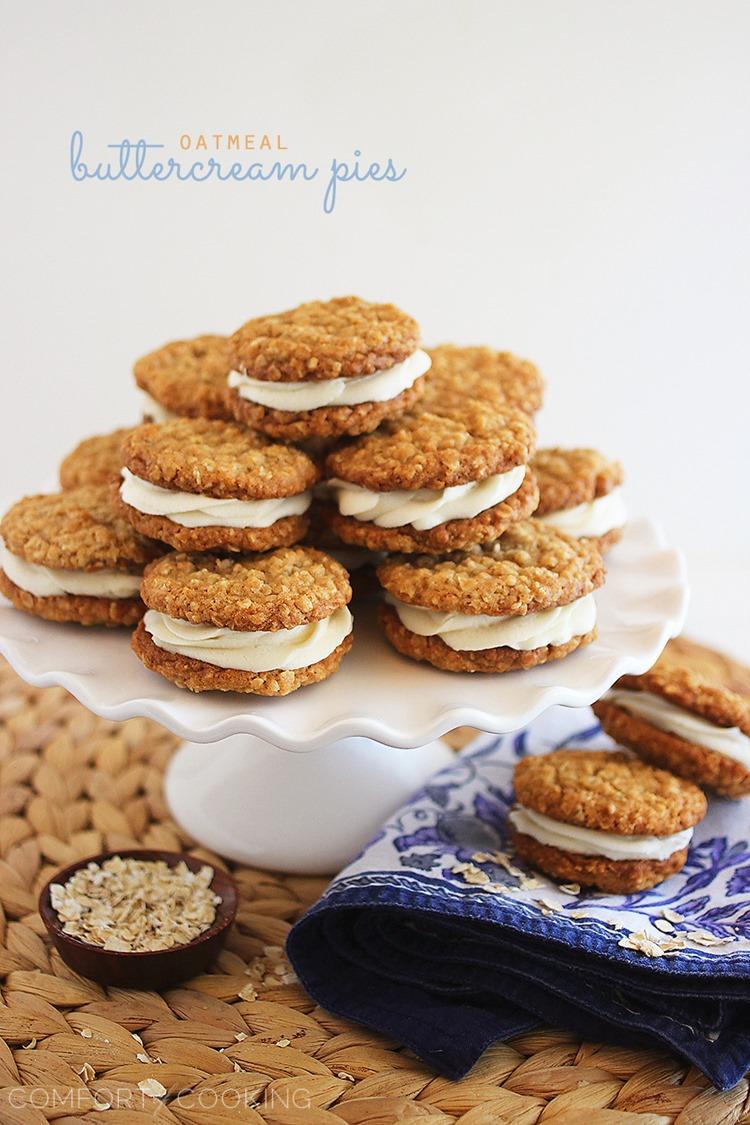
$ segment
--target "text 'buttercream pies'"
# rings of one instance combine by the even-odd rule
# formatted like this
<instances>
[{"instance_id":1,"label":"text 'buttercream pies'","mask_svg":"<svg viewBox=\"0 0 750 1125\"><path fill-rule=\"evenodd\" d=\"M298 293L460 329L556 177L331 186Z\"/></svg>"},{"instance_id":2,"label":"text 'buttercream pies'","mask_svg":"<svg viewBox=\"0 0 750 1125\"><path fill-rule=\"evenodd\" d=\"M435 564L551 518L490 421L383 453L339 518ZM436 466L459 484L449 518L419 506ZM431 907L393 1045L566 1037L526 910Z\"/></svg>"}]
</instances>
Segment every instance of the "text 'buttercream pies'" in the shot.
<instances>
[{"instance_id":1,"label":"text 'buttercream pies'","mask_svg":"<svg viewBox=\"0 0 750 1125\"><path fill-rule=\"evenodd\" d=\"M0 591L19 609L48 620L89 625L122 626L135 624L145 611L139 593L144 565L163 552L164 547L139 535L117 510L111 495L111 485L84 485L59 493L29 496L16 503L0 522Z\"/></svg>"},{"instance_id":2,"label":"text 'buttercream pies'","mask_svg":"<svg viewBox=\"0 0 750 1125\"><path fill-rule=\"evenodd\" d=\"M99 485L113 481L119 477L122 465L122 444L134 427L123 427L101 435L94 435L80 442L61 462L59 470L60 485L64 490L90 484Z\"/></svg>"},{"instance_id":3,"label":"text 'buttercream pies'","mask_svg":"<svg viewBox=\"0 0 750 1125\"><path fill-rule=\"evenodd\" d=\"M631 748L641 757L724 796L736 798L750 794L750 700L687 668L665 664L643 675L622 677L593 708L607 734L620 743Z\"/></svg>"},{"instance_id":4,"label":"text 'buttercream pies'","mask_svg":"<svg viewBox=\"0 0 750 1125\"><path fill-rule=\"evenodd\" d=\"M161 424L144 424L133 431L122 446L123 466L119 495L122 512L137 530L181 550L205 550L254 551L289 545L302 539L308 527L307 510L312 502L312 489L321 474L318 466L307 454L292 446L279 444L234 422L203 419L181 419Z\"/></svg>"},{"instance_id":5,"label":"text 'buttercream pies'","mask_svg":"<svg viewBox=\"0 0 750 1125\"><path fill-rule=\"evenodd\" d=\"M326 458L330 527L343 542L375 550L442 553L497 539L513 522L530 516L538 503L538 490L528 463L533 450L534 428L528 416L514 407L493 408L479 403L468 404L455 415L413 411L397 419L389 419L374 433L345 443Z\"/></svg>"},{"instance_id":6,"label":"text 'buttercream pies'","mask_svg":"<svg viewBox=\"0 0 750 1125\"><path fill-rule=\"evenodd\" d=\"M594 887L614 894L627 894L650 888L683 868L695 825L705 816L707 805L704 795L693 783L651 766L624 752L567 749L523 759L514 769L516 804L509 814L514 847L521 857L556 879Z\"/></svg>"},{"instance_id":7,"label":"text 'buttercream pies'","mask_svg":"<svg viewBox=\"0 0 750 1125\"><path fill-rule=\"evenodd\" d=\"M143 414L146 421L161 422L179 417L231 419L232 415L227 404L227 378L230 367L228 338L220 335L203 335L192 339L173 341L140 358L134 365L133 374L141 393Z\"/></svg>"},{"instance_id":8,"label":"text 'buttercream pies'","mask_svg":"<svg viewBox=\"0 0 750 1125\"><path fill-rule=\"evenodd\" d=\"M415 320L391 304L373 304L352 296L308 303L291 310L250 320L232 336L229 402L237 420L277 438L294 441L318 437L372 432L384 418L401 413L415 403L423 388L423 377L430 367L430 358L419 346L419 328Z\"/></svg>"},{"instance_id":9,"label":"text 'buttercream pies'","mask_svg":"<svg viewBox=\"0 0 750 1125\"><path fill-rule=\"evenodd\" d=\"M387 559L376 572L386 592L386 605L381 608L381 622L387 639L401 654L448 671L493 673L531 667L563 657L593 640L596 634L596 606L593 594L606 577L602 560L593 544L576 540L531 519L513 524L497 542L447 556L399 555Z\"/></svg>"},{"instance_id":10,"label":"text 'buttercream pies'","mask_svg":"<svg viewBox=\"0 0 750 1125\"><path fill-rule=\"evenodd\" d=\"M443 409L480 401L492 406L513 405L532 415L543 405L544 381L537 367L530 361L519 357L507 351L497 351L485 346L460 346L445 344L428 350L432 365L429 379L425 382L424 409L439 412Z\"/></svg>"},{"instance_id":11,"label":"text 'buttercream pies'","mask_svg":"<svg viewBox=\"0 0 750 1125\"><path fill-rule=\"evenodd\" d=\"M571 449L549 448L538 450L531 462L539 485L540 499L534 516L575 537L594 540L601 552L611 548L621 537L628 516L622 492L623 470L619 462L609 460L595 450L584 448Z\"/></svg>"},{"instance_id":12,"label":"text 'buttercream pies'","mask_svg":"<svg viewBox=\"0 0 750 1125\"><path fill-rule=\"evenodd\" d=\"M324 680L335 672L352 642L351 589L346 571L334 559L312 548L293 547L241 558L224 558L206 554L170 553L146 569L141 593L148 610L132 638L132 647L144 665L180 686L196 692L211 690L242 692L281 697L303 686Z\"/></svg>"}]
</instances>

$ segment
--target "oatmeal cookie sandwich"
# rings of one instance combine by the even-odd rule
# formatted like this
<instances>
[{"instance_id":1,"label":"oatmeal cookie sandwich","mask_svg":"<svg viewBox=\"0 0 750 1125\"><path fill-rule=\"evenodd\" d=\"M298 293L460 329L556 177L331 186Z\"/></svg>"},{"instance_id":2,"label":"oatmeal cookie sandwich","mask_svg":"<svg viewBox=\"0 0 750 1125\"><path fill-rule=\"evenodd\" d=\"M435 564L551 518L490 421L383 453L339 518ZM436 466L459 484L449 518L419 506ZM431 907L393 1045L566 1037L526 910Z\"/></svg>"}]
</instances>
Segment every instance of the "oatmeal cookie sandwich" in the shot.
<instances>
[{"instance_id":1,"label":"oatmeal cookie sandwich","mask_svg":"<svg viewBox=\"0 0 750 1125\"><path fill-rule=\"evenodd\" d=\"M532 415L543 405L544 382L536 365L507 351L498 351L482 346L459 346L446 344L427 350L432 362L430 376L425 385L424 409L433 411L470 402L484 401L491 406L510 404Z\"/></svg>"},{"instance_id":2,"label":"oatmeal cookie sandwich","mask_svg":"<svg viewBox=\"0 0 750 1125\"><path fill-rule=\"evenodd\" d=\"M380 620L387 639L401 654L448 671L497 673L532 667L562 657L591 642L596 636L596 607L593 592L604 583L604 566L596 548L529 519L512 525L497 542L442 557L395 555L378 567L378 578L387 593Z\"/></svg>"},{"instance_id":3,"label":"oatmeal cookie sandwich","mask_svg":"<svg viewBox=\"0 0 750 1125\"><path fill-rule=\"evenodd\" d=\"M538 490L528 463L533 450L534 428L528 416L514 407L491 408L479 403L468 403L454 415L415 411L387 421L374 433L340 445L326 460L327 491L330 499L328 513L331 529L343 542L373 550L442 553L497 539L515 521L529 517L538 503Z\"/></svg>"},{"instance_id":4,"label":"oatmeal cookie sandwich","mask_svg":"<svg viewBox=\"0 0 750 1125\"><path fill-rule=\"evenodd\" d=\"M705 816L707 805L704 795L695 785L621 752L567 749L523 759L515 768L514 778L517 803L509 814L513 842L518 855L555 879L590 886L615 894L628 894L653 887L683 868L695 825Z\"/></svg>"},{"instance_id":5,"label":"oatmeal cookie sandwich","mask_svg":"<svg viewBox=\"0 0 750 1125\"><path fill-rule=\"evenodd\" d=\"M236 423L205 419L179 419L161 424L145 424L135 429L124 442L122 478L118 493L122 514L138 531L181 550L258 551L289 545L302 539L308 528L307 510L312 500L312 489L320 476L320 469L308 455L293 446L279 444Z\"/></svg>"},{"instance_id":6,"label":"oatmeal cookie sandwich","mask_svg":"<svg viewBox=\"0 0 750 1125\"><path fill-rule=\"evenodd\" d=\"M540 499L535 517L577 538L586 538L595 542L601 552L608 550L621 538L627 517L621 486L623 481L623 469L619 462L609 460L595 450L584 448L571 449L549 448L537 451L531 462L539 485Z\"/></svg>"},{"instance_id":7,"label":"oatmeal cookie sandwich","mask_svg":"<svg viewBox=\"0 0 750 1125\"><path fill-rule=\"evenodd\" d=\"M60 485L64 490L90 484L97 485L104 484L118 479L122 466L121 448L124 441L135 427L124 427L102 435L95 435L80 442L61 462L59 472Z\"/></svg>"},{"instance_id":8,"label":"oatmeal cookie sandwich","mask_svg":"<svg viewBox=\"0 0 750 1125\"><path fill-rule=\"evenodd\" d=\"M236 419L273 437L293 441L372 432L386 417L397 415L414 404L423 390L423 377L430 367L430 357L419 348L419 328L415 320L391 304L374 304L352 296L302 304L295 309L250 320L233 334L231 346L232 370L228 378L230 406Z\"/></svg>"},{"instance_id":9,"label":"oatmeal cookie sandwich","mask_svg":"<svg viewBox=\"0 0 750 1125\"><path fill-rule=\"evenodd\" d=\"M17 608L51 621L110 626L134 625L145 611L139 593L144 565L163 552L164 547L139 535L119 513L111 497L111 485L86 485L59 493L28 496L13 506L0 522L0 591Z\"/></svg>"},{"instance_id":10,"label":"oatmeal cookie sandwich","mask_svg":"<svg viewBox=\"0 0 750 1125\"><path fill-rule=\"evenodd\" d=\"M750 795L750 700L711 679L673 663L661 662L658 667L643 675L622 677L593 708L606 733L618 742L632 749L642 758L724 796L734 798Z\"/></svg>"},{"instance_id":11,"label":"oatmeal cookie sandwich","mask_svg":"<svg viewBox=\"0 0 750 1125\"><path fill-rule=\"evenodd\" d=\"M331 676L352 644L351 590L346 571L330 557L314 549L299 546L236 559L197 554L170 553L146 569L142 592L148 611L133 636L132 647L144 665L178 685L195 692L215 690L281 696Z\"/></svg>"},{"instance_id":12,"label":"oatmeal cookie sandwich","mask_svg":"<svg viewBox=\"0 0 750 1125\"><path fill-rule=\"evenodd\" d=\"M203 335L192 339L170 342L136 361L133 372L136 383L141 392L144 421L163 422L179 416L196 418L231 419L232 415L227 405L227 378L230 367L228 338L220 335Z\"/></svg>"}]
</instances>

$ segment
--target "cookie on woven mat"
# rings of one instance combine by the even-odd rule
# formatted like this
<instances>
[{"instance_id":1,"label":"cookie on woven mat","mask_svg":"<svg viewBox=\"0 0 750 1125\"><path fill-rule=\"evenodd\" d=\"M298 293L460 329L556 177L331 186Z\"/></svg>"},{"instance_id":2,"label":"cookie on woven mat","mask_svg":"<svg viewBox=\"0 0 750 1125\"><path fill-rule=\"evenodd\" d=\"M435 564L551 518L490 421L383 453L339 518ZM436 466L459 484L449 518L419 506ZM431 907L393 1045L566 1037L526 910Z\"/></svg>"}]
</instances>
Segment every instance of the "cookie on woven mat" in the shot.
<instances>
[{"instance_id":1,"label":"cookie on woven mat","mask_svg":"<svg viewBox=\"0 0 750 1125\"><path fill-rule=\"evenodd\" d=\"M320 468L307 454L292 446L279 444L236 423L205 419L179 419L160 424L145 424L135 429L124 442L122 479L118 494L122 513L139 532L183 550L257 551L293 544L303 538L309 525L306 513L312 498L311 489L320 476Z\"/></svg>"},{"instance_id":2,"label":"cookie on woven mat","mask_svg":"<svg viewBox=\"0 0 750 1125\"><path fill-rule=\"evenodd\" d=\"M352 643L352 618L348 606L351 590L346 571L334 559L315 549L297 546L237 559L198 554L170 553L147 568L141 592L149 610L133 635L132 648L146 667L191 691L221 690L278 697L333 675Z\"/></svg>"},{"instance_id":3,"label":"cookie on woven mat","mask_svg":"<svg viewBox=\"0 0 750 1125\"><path fill-rule=\"evenodd\" d=\"M543 403L544 382L536 365L509 352L495 350L482 346L463 347L446 344L428 350L432 365L429 378L426 382L423 403L424 409L439 412L445 409L459 408L469 402L484 401L493 406L505 403L515 406L529 414L535 413Z\"/></svg>"},{"instance_id":4,"label":"cookie on woven mat","mask_svg":"<svg viewBox=\"0 0 750 1125\"><path fill-rule=\"evenodd\" d=\"M412 318L391 304L374 304L352 296L303 304L291 310L249 320L232 336L232 370L228 379L230 405L236 419L273 437L295 441L346 434L370 433L387 417L397 415L415 403L423 388L423 377L431 365L428 355L419 348L419 327Z\"/></svg>"},{"instance_id":5,"label":"cookie on woven mat","mask_svg":"<svg viewBox=\"0 0 750 1125\"><path fill-rule=\"evenodd\" d=\"M95 435L81 441L61 463L59 471L60 484L64 490L90 484L102 484L118 479L122 467L121 446L134 427L124 427L102 435Z\"/></svg>"},{"instance_id":6,"label":"cookie on woven mat","mask_svg":"<svg viewBox=\"0 0 750 1125\"><path fill-rule=\"evenodd\" d=\"M136 361L133 372L136 383L141 390L144 420L156 422L166 421L178 416L198 418L229 419L233 416L227 405L227 378L230 367L228 338L220 335L203 335L193 339L172 341Z\"/></svg>"},{"instance_id":7,"label":"cookie on woven mat","mask_svg":"<svg viewBox=\"0 0 750 1125\"><path fill-rule=\"evenodd\" d=\"M0 521L0 591L19 609L52 621L111 626L134 625L145 611L139 595L143 566L164 551L162 546L139 535L119 513L111 497L111 484L83 486L58 493L28 496L14 505Z\"/></svg>"},{"instance_id":8,"label":"cookie on woven mat","mask_svg":"<svg viewBox=\"0 0 750 1125\"><path fill-rule=\"evenodd\" d=\"M602 553L621 539L627 515L622 493L623 469L619 462L609 460L594 449L583 448L567 449L556 447L538 450L532 460L532 466L539 485L540 499L535 516L575 537L594 540Z\"/></svg>"},{"instance_id":9,"label":"cookie on woven mat","mask_svg":"<svg viewBox=\"0 0 750 1125\"><path fill-rule=\"evenodd\" d=\"M456 416L442 416L427 412L413 412L385 422L377 432L341 445L326 458L327 487L332 501L327 512L332 530L343 542L375 550L442 553L497 539L513 522L530 516L539 500L535 479L528 466L534 443L534 427L528 416L510 405L495 409L479 403L469 404Z\"/></svg>"},{"instance_id":10,"label":"cookie on woven mat","mask_svg":"<svg viewBox=\"0 0 750 1125\"><path fill-rule=\"evenodd\" d=\"M713 680L673 663L660 662L660 666L643 675L622 677L604 697L594 705L594 711L607 734L645 759L724 796L735 798L750 795L750 701Z\"/></svg>"},{"instance_id":11,"label":"cookie on woven mat","mask_svg":"<svg viewBox=\"0 0 750 1125\"><path fill-rule=\"evenodd\" d=\"M701 790L689 782L622 752L567 749L521 760L514 770L516 804L508 816L517 854L555 879L594 887L614 894L628 894L654 886L683 868L694 827L706 814L707 802Z\"/></svg>"},{"instance_id":12,"label":"cookie on woven mat","mask_svg":"<svg viewBox=\"0 0 750 1125\"><path fill-rule=\"evenodd\" d=\"M377 570L378 577L387 594L380 621L389 642L404 655L451 672L503 672L531 667L565 656L594 639L596 634L596 607L592 591L603 584L605 572L601 557L593 544L575 540L532 519L513 524L499 541L442 558L404 555L390 557Z\"/></svg>"}]
</instances>

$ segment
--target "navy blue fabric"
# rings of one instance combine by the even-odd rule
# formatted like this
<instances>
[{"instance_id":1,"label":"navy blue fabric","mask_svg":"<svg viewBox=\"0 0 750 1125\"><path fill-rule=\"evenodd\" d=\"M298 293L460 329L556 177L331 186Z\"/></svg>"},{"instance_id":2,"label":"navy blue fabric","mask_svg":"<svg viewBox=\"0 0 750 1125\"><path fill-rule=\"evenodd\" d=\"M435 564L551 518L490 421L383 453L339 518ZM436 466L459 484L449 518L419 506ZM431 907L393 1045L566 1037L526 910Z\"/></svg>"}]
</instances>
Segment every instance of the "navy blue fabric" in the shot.
<instances>
[{"instance_id":1,"label":"navy blue fabric","mask_svg":"<svg viewBox=\"0 0 750 1125\"><path fill-rule=\"evenodd\" d=\"M750 1068L750 938L742 872L750 869L750 844L713 834L698 842L681 882L635 896L576 896L574 905L591 913L584 919L566 913L568 902L551 912L520 890L513 877L480 854L479 866L506 880L511 893L489 894L480 886L467 885L452 870L480 847L506 847L502 818L488 807L493 802L509 807L513 795L498 779L514 765L507 738L482 745L441 774L394 817L290 933L286 952L306 990L326 1009L386 1033L452 1080L462 1077L490 1044L544 1024L565 1028L593 1040L667 1047L701 1069L720 1090L732 1087ZM727 944L727 952L693 946L652 960L621 946L611 916L627 920L626 932L663 916L663 902L695 919L675 929L689 936L692 927L708 928ZM516 743L525 754L534 742ZM495 836L491 839L486 827L494 819Z\"/></svg>"}]
</instances>

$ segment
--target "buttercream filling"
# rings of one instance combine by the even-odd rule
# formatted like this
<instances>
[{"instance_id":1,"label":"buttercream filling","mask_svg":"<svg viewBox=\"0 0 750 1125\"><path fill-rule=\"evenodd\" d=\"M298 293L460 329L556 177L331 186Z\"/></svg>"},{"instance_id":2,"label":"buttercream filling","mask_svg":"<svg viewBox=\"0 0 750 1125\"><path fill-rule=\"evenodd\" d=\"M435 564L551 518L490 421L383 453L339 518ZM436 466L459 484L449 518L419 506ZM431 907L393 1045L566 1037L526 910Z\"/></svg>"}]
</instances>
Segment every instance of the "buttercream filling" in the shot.
<instances>
[{"instance_id":1,"label":"buttercream filling","mask_svg":"<svg viewBox=\"0 0 750 1125\"><path fill-rule=\"evenodd\" d=\"M270 409L292 412L306 411L331 406L351 406L363 403L387 401L396 397L416 382L431 367L431 359L423 350L417 349L405 360L391 367L367 376L290 382L282 382L256 379L240 371L231 371L228 376L228 385L236 390L241 398Z\"/></svg>"},{"instance_id":2,"label":"buttercream filling","mask_svg":"<svg viewBox=\"0 0 750 1125\"><path fill-rule=\"evenodd\" d=\"M561 822L520 805L510 811L509 818L516 831L531 837L540 843L563 851L592 856L597 856L617 861L638 860L662 861L688 846L693 835L692 828L667 836L623 835L611 832L586 828Z\"/></svg>"},{"instance_id":3,"label":"buttercream filling","mask_svg":"<svg viewBox=\"0 0 750 1125\"><path fill-rule=\"evenodd\" d=\"M526 465L519 465L507 471L493 475L483 480L448 487L441 490L395 490L384 492L375 492L336 477L328 482L342 515L373 523L380 528L391 528L409 525L416 530L428 530L451 520L470 519L508 498L521 487L526 471Z\"/></svg>"},{"instance_id":4,"label":"buttercream filling","mask_svg":"<svg viewBox=\"0 0 750 1125\"><path fill-rule=\"evenodd\" d=\"M53 568L27 562L9 551L0 539L0 567L11 581L19 588L37 597L49 597L69 595L89 596L113 599L133 598L139 595L142 575L111 569L88 571L71 569Z\"/></svg>"},{"instance_id":5,"label":"buttercream filling","mask_svg":"<svg viewBox=\"0 0 750 1125\"><path fill-rule=\"evenodd\" d=\"M468 615L435 611L424 607L406 604L387 594L387 600L395 609L402 624L410 631L421 636L437 636L454 651L474 651L502 647L526 651L550 645L562 645L574 637L589 633L594 628L596 620L596 604L592 593L569 604L534 613L517 616Z\"/></svg>"},{"instance_id":6,"label":"buttercream filling","mask_svg":"<svg viewBox=\"0 0 750 1125\"><path fill-rule=\"evenodd\" d=\"M653 693L612 688L603 698L633 715L643 718L654 726L687 742L713 751L736 761L746 769L750 769L750 737L737 727L721 727L700 716L688 711Z\"/></svg>"},{"instance_id":7,"label":"buttercream filling","mask_svg":"<svg viewBox=\"0 0 750 1125\"><path fill-rule=\"evenodd\" d=\"M143 389L139 389L140 393L142 413L152 421L156 423L160 423L176 419L180 416L171 411L164 406Z\"/></svg>"},{"instance_id":8,"label":"buttercream filling","mask_svg":"<svg viewBox=\"0 0 750 1125\"><path fill-rule=\"evenodd\" d=\"M621 487L589 502L585 502L570 508L551 512L539 517L543 521L576 538L585 537L599 537L615 529L623 527L627 519L627 512Z\"/></svg>"},{"instance_id":9,"label":"buttercream filling","mask_svg":"<svg viewBox=\"0 0 750 1125\"><path fill-rule=\"evenodd\" d=\"M353 619L348 607L344 606L334 612L330 617L288 629L272 631L236 631L208 624L193 624L150 609L144 616L144 625L156 645L163 650L220 667L257 673L275 670L292 670L307 667L328 657L352 631Z\"/></svg>"},{"instance_id":10,"label":"buttercream filling","mask_svg":"<svg viewBox=\"0 0 750 1125\"><path fill-rule=\"evenodd\" d=\"M282 518L304 513L312 501L312 491L307 491L293 496L260 500L224 499L162 488L140 478L123 467L120 494L125 502L142 513L166 517L172 522L190 528L221 526L233 528L267 528Z\"/></svg>"}]
</instances>

